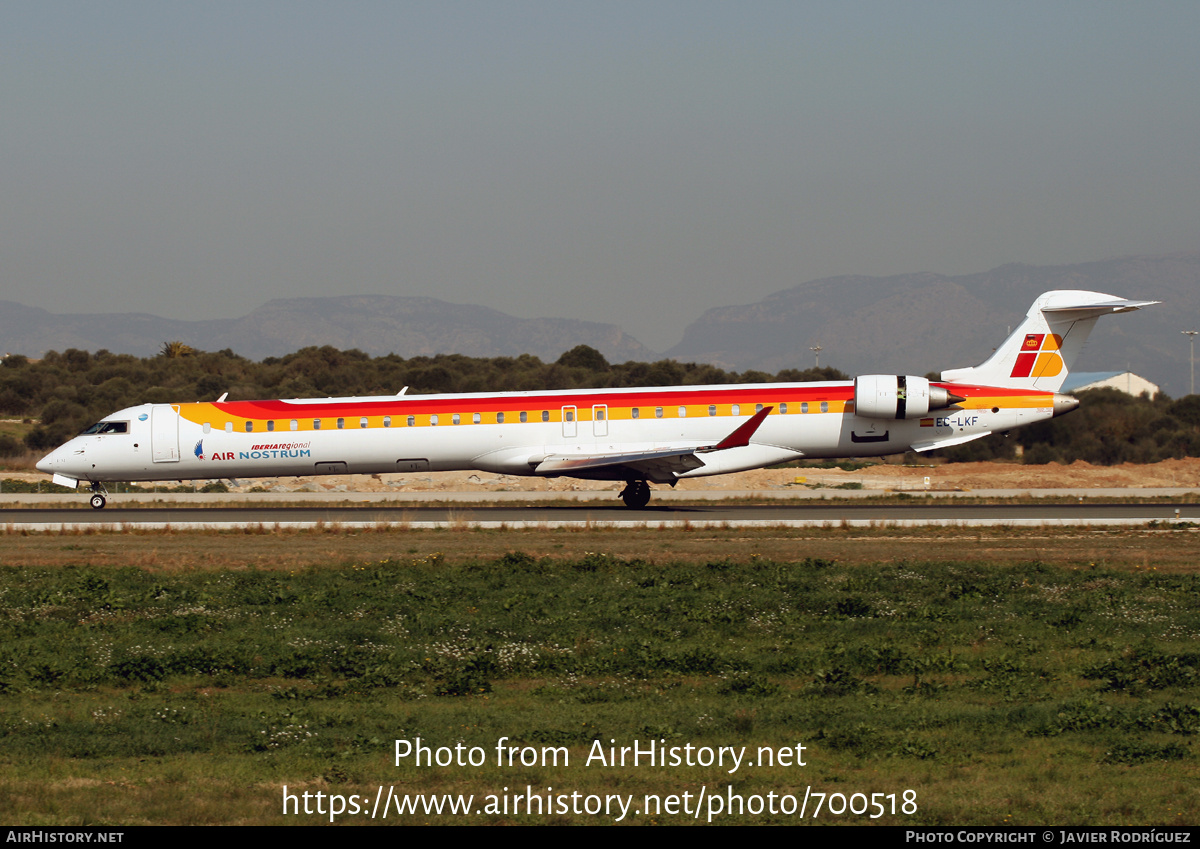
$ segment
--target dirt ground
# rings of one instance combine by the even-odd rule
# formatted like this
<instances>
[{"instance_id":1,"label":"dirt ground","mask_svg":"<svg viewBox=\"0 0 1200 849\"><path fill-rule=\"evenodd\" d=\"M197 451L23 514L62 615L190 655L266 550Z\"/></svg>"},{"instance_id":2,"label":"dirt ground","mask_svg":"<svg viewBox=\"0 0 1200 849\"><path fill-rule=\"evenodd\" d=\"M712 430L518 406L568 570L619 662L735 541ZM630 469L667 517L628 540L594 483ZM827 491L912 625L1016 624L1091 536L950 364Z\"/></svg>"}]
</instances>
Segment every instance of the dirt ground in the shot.
<instances>
[{"instance_id":1,"label":"dirt ground","mask_svg":"<svg viewBox=\"0 0 1200 849\"><path fill-rule=\"evenodd\" d=\"M1067 466L1053 463L1041 466L993 463L969 463L914 466L879 464L852 471L798 467L760 470L679 481L676 490L756 491L797 488L835 488L858 484L862 489L904 491L1002 489L1111 488L1200 487L1200 457L1148 465L1095 466L1080 461ZM548 479L465 472L426 473L244 481L236 488L244 491L256 486L275 491L531 491L562 492L620 490L624 484L578 480L567 478Z\"/></svg>"},{"instance_id":2,"label":"dirt ground","mask_svg":"<svg viewBox=\"0 0 1200 849\"><path fill-rule=\"evenodd\" d=\"M760 491L807 488L812 489L831 488L904 491L943 491L991 489L1036 490L1066 488L1200 488L1200 457L1144 465L1095 466L1081 461L1066 466L1055 463L1041 466L997 463L968 463L908 466L880 463L852 471L802 467L766 469L679 481L676 491ZM243 492L256 488L280 492L427 492L514 491L549 492L620 491L624 484L559 478L553 479L499 475L483 472L428 472L407 474L360 475L242 480L230 489ZM49 480L40 473L0 472L0 476L30 480Z\"/></svg>"}]
</instances>

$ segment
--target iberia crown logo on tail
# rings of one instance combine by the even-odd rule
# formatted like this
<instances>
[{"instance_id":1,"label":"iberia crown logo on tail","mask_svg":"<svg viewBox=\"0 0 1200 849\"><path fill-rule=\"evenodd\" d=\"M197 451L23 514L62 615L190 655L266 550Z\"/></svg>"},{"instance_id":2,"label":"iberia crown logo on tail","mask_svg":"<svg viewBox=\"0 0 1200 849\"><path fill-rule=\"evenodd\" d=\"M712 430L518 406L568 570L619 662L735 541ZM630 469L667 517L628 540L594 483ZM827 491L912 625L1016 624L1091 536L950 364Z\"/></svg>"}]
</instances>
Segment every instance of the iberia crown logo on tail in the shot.
<instances>
[{"instance_id":1,"label":"iberia crown logo on tail","mask_svg":"<svg viewBox=\"0 0 1200 849\"><path fill-rule=\"evenodd\" d=\"M1031 333L1026 335L1019 354L1018 354L1010 376L1015 378L1048 377L1057 375L1063 370L1063 361L1059 351L1062 341L1061 335L1053 334Z\"/></svg>"}]
</instances>

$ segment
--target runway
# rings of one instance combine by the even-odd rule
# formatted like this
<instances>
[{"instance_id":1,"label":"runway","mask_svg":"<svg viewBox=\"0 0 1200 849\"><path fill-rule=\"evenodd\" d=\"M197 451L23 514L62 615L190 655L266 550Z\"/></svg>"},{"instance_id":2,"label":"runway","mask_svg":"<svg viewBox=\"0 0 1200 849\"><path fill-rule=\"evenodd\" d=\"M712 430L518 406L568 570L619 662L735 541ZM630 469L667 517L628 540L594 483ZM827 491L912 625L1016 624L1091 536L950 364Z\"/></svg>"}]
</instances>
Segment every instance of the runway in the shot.
<instances>
[{"instance_id":1,"label":"runway","mask_svg":"<svg viewBox=\"0 0 1200 849\"><path fill-rule=\"evenodd\" d=\"M928 503L877 505L836 501L755 505L721 502L658 505L639 510L593 503L552 507L533 503L474 506L393 506L215 507L164 506L155 508L111 505L103 510L77 509L0 509L0 521L10 531L189 529L230 529L252 527L309 528L332 525L353 528L501 528L713 526L743 527L900 526L933 525L966 526L999 525L1025 526L1130 525L1200 521L1200 505L1179 503L1047 504L1037 503L974 505L937 500Z\"/></svg>"}]
</instances>

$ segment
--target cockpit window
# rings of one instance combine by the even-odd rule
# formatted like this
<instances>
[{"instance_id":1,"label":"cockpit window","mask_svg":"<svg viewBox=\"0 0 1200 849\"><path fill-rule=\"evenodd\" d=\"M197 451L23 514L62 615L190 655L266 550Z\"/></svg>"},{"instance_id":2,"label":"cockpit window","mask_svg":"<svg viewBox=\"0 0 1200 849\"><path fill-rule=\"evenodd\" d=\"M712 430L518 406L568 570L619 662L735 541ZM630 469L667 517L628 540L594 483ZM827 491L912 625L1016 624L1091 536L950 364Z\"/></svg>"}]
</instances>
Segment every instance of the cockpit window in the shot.
<instances>
[{"instance_id":1,"label":"cockpit window","mask_svg":"<svg viewBox=\"0 0 1200 849\"><path fill-rule=\"evenodd\" d=\"M126 421L102 421L95 424L83 431L83 435L120 434L128 433L129 423Z\"/></svg>"}]
</instances>

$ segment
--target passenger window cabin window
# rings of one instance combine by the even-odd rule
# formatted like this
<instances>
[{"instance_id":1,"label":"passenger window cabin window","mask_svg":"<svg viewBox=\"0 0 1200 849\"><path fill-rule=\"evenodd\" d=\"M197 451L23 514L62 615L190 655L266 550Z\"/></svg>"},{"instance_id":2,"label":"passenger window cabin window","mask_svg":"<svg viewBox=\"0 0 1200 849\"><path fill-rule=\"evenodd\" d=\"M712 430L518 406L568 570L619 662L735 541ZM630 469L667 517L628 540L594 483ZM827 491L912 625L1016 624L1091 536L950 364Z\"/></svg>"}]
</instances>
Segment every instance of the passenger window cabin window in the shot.
<instances>
[{"instance_id":1,"label":"passenger window cabin window","mask_svg":"<svg viewBox=\"0 0 1200 849\"><path fill-rule=\"evenodd\" d=\"M734 404L731 408L731 414L734 416L740 416L740 405Z\"/></svg>"},{"instance_id":2,"label":"passenger window cabin window","mask_svg":"<svg viewBox=\"0 0 1200 849\"><path fill-rule=\"evenodd\" d=\"M272 420L267 420L267 431L272 432L275 430L275 422Z\"/></svg>"},{"instance_id":3,"label":"passenger window cabin window","mask_svg":"<svg viewBox=\"0 0 1200 849\"><path fill-rule=\"evenodd\" d=\"M385 416L383 420L383 428L391 428L391 416Z\"/></svg>"},{"instance_id":4,"label":"passenger window cabin window","mask_svg":"<svg viewBox=\"0 0 1200 849\"><path fill-rule=\"evenodd\" d=\"M715 405L709 405L708 410L708 415L711 417L716 416L717 409Z\"/></svg>"},{"instance_id":5,"label":"passenger window cabin window","mask_svg":"<svg viewBox=\"0 0 1200 849\"><path fill-rule=\"evenodd\" d=\"M344 418L337 418L336 425L337 429L344 429L345 425L345 421Z\"/></svg>"},{"instance_id":6,"label":"passenger window cabin window","mask_svg":"<svg viewBox=\"0 0 1200 849\"><path fill-rule=\"evenodd\" d=\"M763 407L764 406L760 403L756 404L755 411L757 413L762 411Z\"/></svg>"},{"instance_id":7,"label":"passenger window cabin window","mask_svg":"<svg viewBox=\"0 0 1200 849\"><path fill-rule=\"evenodd\" d=\"M598 421L602 421L606 419L605 410L603 409L596 409L595 412L595 419Z\"/></svg>"},{"instance_id":8,"label":"passenger window cabin window","mask_svg":"<svg viewBox=\"0 0 1200 849\"><path fill-rule=\"evenodd\" d=\"M640 416L640 409L635 407L631 411L631 417L634 419L638 419Z\"/></svg>"},{"instance_id":9,"label":"passenger window cabin window","mask_svg":"<svg viewBox=\"0 0 1200 849\"><path fill-rule=\"evenodd\" d=\"M481 413L473 413L472 418L473 423L477 424L481 423Z\"/></svg>"},{"instance_id":10,"label":"passenger window cabin window","mask_svg":"<svg viewBox=\"0 0 1200 849\"><path fill-rule=\"evenodd\" d=\"M808 402L801 402L801 413L804 414L808 413Z\"/></svg>"},{"instance_id":11,"label":"passenger window cabin window","mask_svg":"<svg viewBox=\"0 0 1200 849\"><path fill-rule=\"evenodd\" d=\"M411 427L415 426L415 416L408 416L406 422L407 420L407 427Z\"/></svg>"},{"instance_id":12,"label":"passenger window cabin window","mask_svg":"<svg viewBox=\"0 0 1200 849\"><path fill-rule=\"evenodd\" d=\"M360 417L360 429L364 429L368 427L368 417Z\"/></svg>"},{"instance_id":13,"label":"passenger window cabin window","mask_svg":"<svg viewBox=\"0 0 1200 849\"><path fill-rule=\"evenodd\" d=\"M313 419L313 430L321 430L321 419Z\"/></svg>"},{"instance_id":14,"label":"passenger window cabin window","mask_svg":"<svg viewBox=\"0 0 1200 849\"><path fill-rule=\"evenodd\" d=\"M519 421L522 423L527 423L528 419L527 411L521 411L519 415Z\"/></svg>"},{"instance_id":15,"label":"passenger window cabin window","mask_svg":"<svg viewBox=\"0 0 1200 849\"><path fill-rule=\"evenodd\" d=\"M504 413L499 411L496 415L496 420L498 424L504 424Z\"/></svg>"},{"instance_id":16,"label":"passenger window cabin window","mask_svg":"<svg viewBox=\"0 0 1200 849\"><path fill-rule=\"evenodd\" d=\"M661 419L663 416L663 407L655 407L655 417Z\"/></svg>"},{"instance_id":17,"label":"passenger window cabin window","mask_svg":"<svg viewBox=\"0 0 1200 849\"><path fill-rule=\"evenodd\" d=\"M829 405L827 401L821 401L820 404L820 409L822 413L828 412L829 408Z\"/></svg>"},{"instance_id":18,"label":"passenger window cabin window","mask_svg":"<svg viewBox=\"0 0 1200 849\"><path fill-rule=\"evenodd\" d=\"M686 407L680 406L678 409L678 417L682 418L687 416L687 412Z\"/></svg>"},{"instance_id":19,"label":"passenger window cabin window","mask_svg":"<svg viewBox=\"0 0 1200 849\"><path fill-rule=\"evenodd\" d=\"M456 425L460 424L461 420L460 414L456 413L452 415L452 424Z\"/></svg>"},{"instance_id":20,"label":"passenger window cabin window","mask_svg":"<svg viewBox=\"0 0 1200 849\"><path fill-rule=\"evenodd\" d=\"M787 403L779 403L779 410L780 414L787 414Z\"/></svg>"},{"instance_id":21,"label":"passenger window cabin window","mask_svg":"<svg viewBox=\"0 0 1200 849\"><path fill-rule=\"evenodd\" d=\"M434 414L430 416L430 426L438 426L438 415Z\"/></svg>"},{"instance_id":22,"label":"passenger window cabin window","mask_svg":"<svg viewBox=\"0 0 1200 849\"><path fill-rule=\"evenodd\" d=\"M297 431L299 428L298 420L290 420L290 431Z\"/></svg>"},{"instance_id":23,"label":"passenger window cabin window","mask_svg":"<svg viewBox=\"0 0 1200 849\"><path fill-rule=\"evenodd\" d=\"M549 421L549 411L544 409L541 413L541 419L544 423Z\"/></svg>"},{"instance_id":24,"label":"passenger window cabin window","mask_svg":"<svg viewBox=\"0 0 1200 849\"><path fill-rule=\"evenodd\" d=\"M564 417L567 422L574 421L574 410L568 410L564 412Z\"/></svg>"},{"instance_id":25,"label":"passenger window cabin window","mask_svg":"<svg viewBox=\"0 0 1200 849\"><path fill-rule=\"evenodd\" d=\"M225 430L228 434L233 432L233 422L226 422L225 426Z\"/></svg>"},{"instance_id":26,"label":"passenger window cabin window","mask_svg":"<svg viewBox=\"0 0 1200 849\"><path fill-rule=\"evenodd\" d=\"M253 421L246 421L244 425L245 431L249 433L253 431Z\"/></svg>"},{"instance_id":27,"label":"passenger window cabin window","mask_svg":"<svg viewBox=\"0 0 1200 849\"><path fill-rule=\"evenodd\" d=\"M208 422L204 422L202 429L203 433L208 434L211 430L211 424Z\"/></svg>"}]
</instances>

